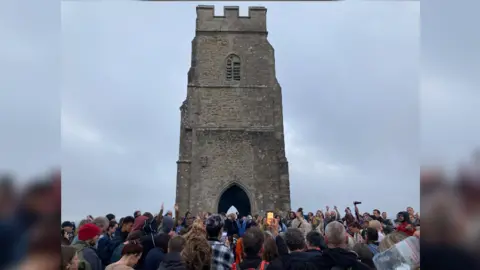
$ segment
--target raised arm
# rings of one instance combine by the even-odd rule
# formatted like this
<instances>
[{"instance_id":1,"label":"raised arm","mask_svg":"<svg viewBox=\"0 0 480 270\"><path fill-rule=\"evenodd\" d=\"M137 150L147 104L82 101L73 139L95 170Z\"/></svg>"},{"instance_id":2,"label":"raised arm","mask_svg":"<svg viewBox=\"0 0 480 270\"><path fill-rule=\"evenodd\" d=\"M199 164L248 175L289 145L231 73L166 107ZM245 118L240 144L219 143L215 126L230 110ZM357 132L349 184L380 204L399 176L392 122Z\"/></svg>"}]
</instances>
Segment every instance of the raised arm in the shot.
<instances>
[{"instance_id":1,"label":"raised arm","mask_svg":"<svg viewBox=\"0 0 480 270\"><path fill-rule=\"evenodd\" d=\"M179 216L180 218L179 208L177 204L174 205L175 216L175 220L178 220Z\"/></svg>"},{"instance_id":2,"label":"raised arm","mask_svg":"<svg viewBox=\"0 0 480 270\"><path fill-rule=\"evenodd\" d=\"M160 211L159 212L157 216L157 217L156 221L158 225L161 224L161 223L163 219L164 203L162 202Z\"/></svg>"},{"instance_id":3,"label":"raised arm","mask_svg":"<svg viewBox=\"0 0 480 270\"><path fill-rule=\"evenodd\" d=\"M336 219L337 221L341 221L342 217L341 219L341 215L339 211L338 210L337 206L334 206L334 210L336 211L337 215Z\"/></svg>"}]
</instances>

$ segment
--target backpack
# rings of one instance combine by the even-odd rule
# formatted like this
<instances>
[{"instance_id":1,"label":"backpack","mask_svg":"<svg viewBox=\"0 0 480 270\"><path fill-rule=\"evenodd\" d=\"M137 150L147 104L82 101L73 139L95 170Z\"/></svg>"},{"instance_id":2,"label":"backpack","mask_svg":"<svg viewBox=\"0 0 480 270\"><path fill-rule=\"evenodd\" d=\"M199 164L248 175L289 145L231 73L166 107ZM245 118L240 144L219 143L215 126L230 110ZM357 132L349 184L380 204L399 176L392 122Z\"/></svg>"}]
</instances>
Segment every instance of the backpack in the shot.
<instances>
[{"instance_id":1,"label":"backpack","mask_svg":"<svg viewBox=\"0 0 480 270\"><path fill-rule=\"evenodd\" d=\"M78 266L78 270L92 270L92 268L89 262L84 259L83 250L87 247L83 246L77 251L77 255L79 260Z\"/></svg>"},{"instance_id":2,"label":"backpack","mask_svg":"<svg viewBox=\"0 0 480 270\"><path fill-rule=\"evenodd\" d=\"M144 224L142 228L143 232L148 235L149 234L157 234L158 226L155 218L151 218L153 219L148 219L144 221Z\"/></svg>"}]
</instances>

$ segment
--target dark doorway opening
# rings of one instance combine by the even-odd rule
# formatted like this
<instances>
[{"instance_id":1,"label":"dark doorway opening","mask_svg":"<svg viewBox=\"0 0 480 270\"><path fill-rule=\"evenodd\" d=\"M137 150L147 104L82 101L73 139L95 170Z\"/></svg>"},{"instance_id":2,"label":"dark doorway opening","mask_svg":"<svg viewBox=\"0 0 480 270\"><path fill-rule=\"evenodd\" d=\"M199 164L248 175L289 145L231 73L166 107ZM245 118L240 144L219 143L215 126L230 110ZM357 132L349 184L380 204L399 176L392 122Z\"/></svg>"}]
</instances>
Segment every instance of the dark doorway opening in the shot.
<instances>
[{"instance_id":1,"label":"dark doorway opening","mask_svg":"<svg viewBox=\"0 0 480 270\"><path fill-rule=\"evenodd\" d=\"M238 210L240 217L252 214L251 213L251 207L249 197L243 189L237 185L233 185L224 191L219 200L218 213L227 212L232 205Z\"/></svg>"}]
</instances>

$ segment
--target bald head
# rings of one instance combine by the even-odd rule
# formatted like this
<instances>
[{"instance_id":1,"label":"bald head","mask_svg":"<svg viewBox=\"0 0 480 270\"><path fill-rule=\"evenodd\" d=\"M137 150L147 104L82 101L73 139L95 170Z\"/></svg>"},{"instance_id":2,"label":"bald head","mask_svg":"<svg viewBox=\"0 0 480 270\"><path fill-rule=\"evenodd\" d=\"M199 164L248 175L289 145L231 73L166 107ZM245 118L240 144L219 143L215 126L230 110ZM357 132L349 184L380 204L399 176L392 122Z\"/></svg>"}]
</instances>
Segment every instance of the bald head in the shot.
<instances>
[{"instance_id":1,"label":"bald head","mask_svg":"<svg viewBox=\"0 0 480 270\"><path fill-rule=\"evenodd\" d=\"M345 247L346 245L346 231L344 225L337 221L334 221L329 223L326 227L325 232L327 243L330 248L339 247Z\"/></svg>"}]
</instances>

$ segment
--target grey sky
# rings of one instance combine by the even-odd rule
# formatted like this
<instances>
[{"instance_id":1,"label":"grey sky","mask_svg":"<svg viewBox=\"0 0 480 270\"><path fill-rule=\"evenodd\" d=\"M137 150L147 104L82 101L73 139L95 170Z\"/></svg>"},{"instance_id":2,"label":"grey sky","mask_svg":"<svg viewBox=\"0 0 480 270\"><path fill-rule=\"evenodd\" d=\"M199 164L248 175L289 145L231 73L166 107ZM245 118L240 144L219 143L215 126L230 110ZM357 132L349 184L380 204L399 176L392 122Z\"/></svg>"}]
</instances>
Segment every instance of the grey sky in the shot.
<instances>
[{"instance_id":1,"label":"grey sky","mask_svg":"<svg viewBox=\"0 0 480 270\"><path fill-rule=\"evenodd\" d=\"M419 8L417 3L330 4L326 3L292 5L287 3L241 3L241 13L246 14L247 5L265 5L268 9L269 39L275 48L278 78L283 88L287 147L291 177L292 207L302 206L309 211L334 205L343 208L356 200L363 201L362 209L371 211L374 207L391 212L399 211L410 205L419 208L418 168L419 149L418 138ZM186 82L195 23L195 4L135 3L89 3L70 2L62 4L63 80L62 107L63 170L64 174L63 207L65 218L113 212L119 215L131 214L137 208L146 211L156 211L163 200L170 209L174 201L179 135L179 107L186 95ZM216 3L221 8L225 3Z\"/></svg>"},{"instance_id":2,"label":"grey sky","mask_svg":"<svg viewBox=\"0 0 480 270\"><path fill-rule=\"evenodd\" d=\"M278 78L283 88L287 147L291 178L292 208L302 206L309 211L335 204L343 209L354 200L363 200L361 211L379 208L392 214L410 205L419 210L418 161L433 157L450 164L467 156L478 141L480 130L472 121L479 112L479 93L472 89L479 79L472 74L479 57L473 54L478 46L478 39L456 24L465 23L475 9L465 10L466 14L444 21L452 7L442 7L433 14L422 15L422 91L419 93L420 55L419 4L414 2L381 2L347 3L240 3L244 15L248 5L265 5L268 9L269 40L275 48ZM11 91L0 91L2 137L0 163L2 167L29 175L61 160L63 168L63 215L65 219L78 219L88 214L101 215L112 212L119 216L133 214L133 210L156 211L163 200L168 208L173 206L179 130L179 107L186 94L186 78L195 23L195 4L122 2L92 3L69 2L62 4L62 155L59 154L59 107L46 106L59 97L54 95L56 70L46 69L46 60L55 63L52 44L43 41L54 35L48 31L57 21L33 14L42 6L31 5L21 18L11 12L0 12L0 32L4 49L0 50L1 88ZM460 45L451 41L470 38L469 42ZM29 109L18 110L19 102ZM31 96L40 92L53 94ZM218 8L225 3L215 3Z\"/></svg>"}]
</instances>

